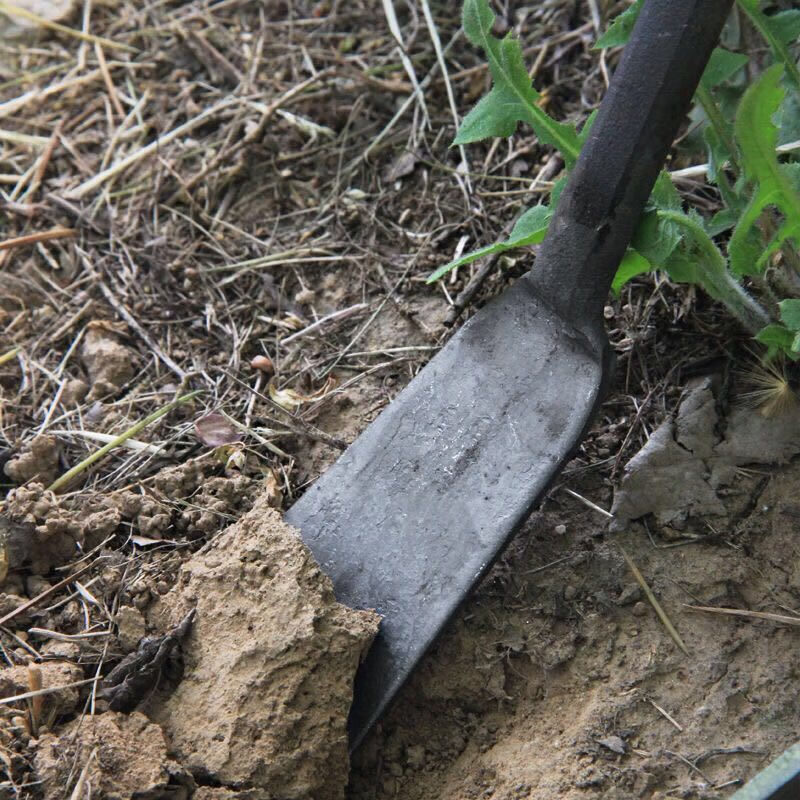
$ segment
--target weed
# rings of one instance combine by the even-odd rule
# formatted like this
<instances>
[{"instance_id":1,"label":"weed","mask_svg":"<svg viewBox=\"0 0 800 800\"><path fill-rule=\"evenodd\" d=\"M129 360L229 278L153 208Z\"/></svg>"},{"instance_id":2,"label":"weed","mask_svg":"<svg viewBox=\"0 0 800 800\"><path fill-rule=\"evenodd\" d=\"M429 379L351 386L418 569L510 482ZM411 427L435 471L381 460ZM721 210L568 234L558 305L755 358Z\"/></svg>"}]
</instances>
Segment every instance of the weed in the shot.
<instances>
[{"instance_id":1,"label":"weed","mask_svg":"<svg viewBox=\"0 0 800 800\"><path fill-rule=\"evenodd\" d=\"M693 209L686 210L668 172L659 176L635 235L617 271L612 287L614 293L635 276L653 270L664 270L674 282L696 284L723 304L765 348L765 359L800 360L800 208L800 164L782 153L795 151L797 142L784 146L800 134L800 74L791 49L800 35L800 8L768 15L761 11L757 0L737 0L738 9L768 44L772 62L749 87L744 79L748 56L720 47L715 49L696 92L693 116L697 123L693 136L703 142L708 157L707 178L717 187L723 208L708 219ZM540 97L527 74L519 42L510 35L501 40L491 35L495 17L486 0L464 0L463 27L470 41L484 50L493 80L492 90L465 117L453 144L461 145L492 137L511 136L520 122L528 123L542 142L559 149L568 171L574 164L593 121L591 115L580 130L551 118L538 104ZM540 242L544 238L552 208L542 203L522 213L507 239L475 250L437 269L427 280L434 281L453 269L481 257ZM638 0L614 20L595 46L599 48L623 45L629 37L643 1ZM564 178L554 186L550 203L556 203Z\"/></svg>"}]
</instances>

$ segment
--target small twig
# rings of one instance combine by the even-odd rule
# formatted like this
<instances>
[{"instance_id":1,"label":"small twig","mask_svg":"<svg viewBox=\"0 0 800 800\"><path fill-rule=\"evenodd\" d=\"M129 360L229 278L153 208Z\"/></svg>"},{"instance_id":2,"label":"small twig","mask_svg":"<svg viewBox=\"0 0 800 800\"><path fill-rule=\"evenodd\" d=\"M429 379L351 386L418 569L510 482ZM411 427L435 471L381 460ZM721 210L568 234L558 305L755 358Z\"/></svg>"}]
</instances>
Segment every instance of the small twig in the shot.
<instances>
[{"instance_id":1,"label":"small twig","mask_svg":"<svg viewBox=\"0 0 800 800\"><path fill-rule=\"evenodd\" d=\"M258 391L231 373L226 371L226 375L231 379L265 402L272 408L289 418L282 423L293 433L325 444L340 450L347 449L347 443L340 439L324 432L307 422L298 418L271 398Z\"/></svg>"},{"instance_id":2,"label":"small twig","mask_svg":"<svg viewBox=\"0 0 800 800\"><path fill-rule=\"evenodd\" d=\"M59 686L47 687L33 691L26 692L18 695L4 698L0 698L0 705L5 705L35 697L42 695L50 694L67 689L75 688L96 682L99 678L89 678Z\"/></svg>"},{"instance_id":3,"label":"small twig","mask_svg":"<svg viewBox=\"0 0 800 800\"><path fill-rule=\"evenodd\" d=\"M27 633L61 641L81 641L87 639L106 637L111 635L111 631L107 630L101 631L88 631L76 634L66 634L46 628L32 627L28 629Z\"/></svg>"},{"instance_id":4,"label":"small twig","mask_svg":"<svg viewBox=\"0 0 800 800\"><path fill-rule=\"evenodd\" d=\"M342 321L358 314L368 308L368 303L359 303L346 308L332 312L304 328L280 340L280 344L287 344L301 337L318 330L333 322Z\"/></svg>"},{"instance_id":5,"label":"small twig","mask_svg":"<svg viewBox=\"0 0 800 800\"><path fill-rule=\"evenodd\" d=\"M21 347L17 346L6 352L0 355L0 366L14 359L20 351Z\"/></svg>"},{"instance_id":6,"label":"small twig","mask_svg":"<svg viewBox=\"0 0 800 800\"><path fill-rule=\"evenodd\" d=\"M761 612L720 607L712 607L689 605L684 605L688 610L711 613L748 618L765 620L788 625L800 626L800 617L794 617L767 612Z\"/></svg>"},{"instance_id":7,"label":"small twig","mask_svg":"<svg viewBox=\"0 0 800 800\"><path fill-rule=\"evenodd\" d=\"M84 791L89 770L92 762L96 758L97 749L95 746L92 750L85 764L82 769L74 788L70 796L70 800L80 800L84 795Z\"/></svg>"},{"instance_id":8,"label":"small twig","mask_svg":"<svg viewBox=\"0 0 800 800\"><path fill-rule=\"evenodd\" d=\"M131 427L82 461L55 480L46 490L54 492L66 484L113 449L117 447L160 418L176 407L191 400L201 393L200 390L195 390L175 399Z\"/></svg>"},{"instance_id":9,"label":"small twig","mask_svg":"<svg viewBox=\"0 0 800 800\"><path fill-rule=\"evenodd\" d=\"M596 504L572 490L566 487L561 487L565 492L576 499L589 508L599 513L608 519L614 518L612 514Z\"/></svg>"},{"instance_id":10,"label":"small twig","mask_svg":"<svg viewBox=\"0 0 800 800\"><path fill-rule=\"evenodd\" d=\"M163 350L149 335L125 306L124 304L120 302L109 288L102 281L97 284L108 301L117 312L150 348L167 367L177 375L182 382L186 379L187 373L167 354Z\"/></svg>"},{"instance_id":11,"label":"small twig","mask_svg":"<svg viewBox=\"0 0 800 800\"><path fill-rule=\"evenodd\" d=\"M42 242L67 238L71 238L77 235L77 230L59 226L58 227L45 231L30 234L5 240L0 242L0 251Z\"/></svg>"},{"instance_id":12,"label":"small twig","mask_svg":"<svg viewBox=\"0 0 800 800\"><path fill-rule=\"evenodd\" d=\"M632 560L622 545L618 541L617 544L629 568L662 622L673 639L680 649L688 656L689 652L678 632L656 598L654 594L636 565Z\"/></svg>"},{"instance_id":13,"label":"small twig","mask_svg":"<svg viewBox=\"0 0 800 800\"><path fill-rule=\"evenodd\" d=\"M687 758L676 752L668 750L665 750L664 752L677 758L683 762L692 770L696 771L709 786L713 786L713 781L708 778L699 767Z\"/></svg>"},{"instance_id":14,"label":"small twig","mask_svg":"<svg viewBox=\"0 0 800 800\"><path fill-rule=\"evenodd\" d=\"M110 48L120 49L130 53L138 52L136 48L101 37L73 29L45 18L30 11L7 2L0 0L0 12L12 17L16 16L35 23L37 26L47 28L87 42L101 44Z\"/></svg>"},{"instance_id":15,"label":"small twig","mask_svg":"<svg viewBox=\"0 0 800 800\"><path fill-rule=\"evenodd\" d=\"M664 709L652 700L648 698L648 702L671 723L678 731L683 732L683 727Z\"/></svg>"},{"instance_id":16,"label":"small twig","mask_svg":"<svg viewBox=\"0 0 800 800\"><path fill-rule=\"evenodd\" d=\"M97 562L93 562L85 566L58 582L15 609L9 612L0 619L0 625L3 625L13 618L35 606L48 597L66 586L70 583L90 570Z\"/></svg>"},{"instance_id":17,"label":"small twig","mask_svg":"<svg viewBox=\"0 0 800 800\"><path fill-rule=\"evenodd\" d=\"M485 260L464 289L457 295L444 321L444 325L451 327L458 319L463 311L471 302L486 279L499 262L500 253L496 253Z\"/></svg>"},{"instance_id":18,"label":"small twig","mask_svg":"<svg viewBox=\"0 0 800 800\"><path fill-rule=\"evenodd\" d=\"M220 112L232 106L238 101L231 98L226 99L209 108L163 135L158 137L147 145L135 151L70 191L64 193L64 197L69 200L80 200L87 194L139 161L155 153L174 140L190 132L195 128Z\"/></svg>"}]
</instances>

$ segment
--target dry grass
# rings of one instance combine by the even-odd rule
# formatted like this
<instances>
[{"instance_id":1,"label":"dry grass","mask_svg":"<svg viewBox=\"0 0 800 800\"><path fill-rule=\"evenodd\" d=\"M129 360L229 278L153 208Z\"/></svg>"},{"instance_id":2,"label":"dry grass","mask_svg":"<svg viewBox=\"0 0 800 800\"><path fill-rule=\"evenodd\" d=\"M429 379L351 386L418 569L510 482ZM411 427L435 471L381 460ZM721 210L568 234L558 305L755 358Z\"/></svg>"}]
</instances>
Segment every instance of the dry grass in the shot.
<instances>
[{"instance_id":1,"label":"dry grass","mask_svg":"<svg viewBox=\"0 0 800 800\"><path fill-rule=\"evenodd\" d=\"M448 149L454 133L454 109L462 114L489 86L485 65L461 35L455 4L393 4L406 58L401 60L381 2L171 2L107 4L86 0L64 26L25 40L0 39L0 329L0 454L5 460L48 432L58 439L62 472L90 455L186 391L200 390L197 399L142 432L138 446L112 449L62 503L75 510L124 490L154 501L172 521L189 512L213 516L204 535L229 523L237 508L198 500L199 489L175 493L157 488L162 470L173 465L199 466L225 478L244 475L254 491L265 485L288 501L321 465L312 444L335 456L343 432L326 426L326 413L348 401L362 426L441 346L462 309L481 302L531 265L531 255L461 269L433 288L423 285L428 274L458 250L495 240L516 216L549 189L562 166L527 133L462 152ZM48 595L42 631L61 624L67 636L79 636L87 678L98 675L119 655L107 641L93 644L87 637L108 635L119 606L139 602L203 537L186 538L169 526L156 537L129 520L57 568L66 575ZM679 350L687 358L716 348L707 321L684 327L693 299L661 281L647 278L628 288L610 314L611 335L620 356L622 384L597 432L619 422L620 459L640 444L669 405ZM581 120L597 105L606 85L609 63L591 48L601 11L610 17L622 3L590 4L591 18L578 19L572 2L544 0L514 19L536 82L555 117ZM133 377L101 398L68 400L70 381L86 379L80 348L98 324L116 332L134 364ZM242 443L212 453L196 438L192 420L211 410L224 411L245 434ZM34 638L2 628L2 656L10 664L41 656ZM568 472L611 469L615 460L590 438ZM10 796L28 797L24 751L5 759ZM268 356L275 376L249 365L256 356ZM80 611L72 618L56 617L72 604ZM96 707L94 686L84 708Z\"/></svg>"}]
</instances>

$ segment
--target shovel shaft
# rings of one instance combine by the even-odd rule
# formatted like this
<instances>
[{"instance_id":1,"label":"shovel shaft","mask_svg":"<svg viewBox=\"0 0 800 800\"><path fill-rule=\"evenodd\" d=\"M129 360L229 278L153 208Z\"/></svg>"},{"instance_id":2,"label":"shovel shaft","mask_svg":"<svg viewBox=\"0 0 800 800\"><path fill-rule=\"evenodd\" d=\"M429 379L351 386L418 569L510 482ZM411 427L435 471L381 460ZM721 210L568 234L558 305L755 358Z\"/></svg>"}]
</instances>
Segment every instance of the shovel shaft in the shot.
<instances>
[{"instance_id":1,"label":"shovel shaft","mask_svg":"<svg viewBox=\"0 0 800 800\"><path fill-rule=\"evenodd\" d=\"M629 243L670 146L689 107L694 92L732 4L732 0L646 0L588 138L565 187L529 278L539 295L564 318L595 338L602 327L602 312L616 270Z\"/></svg>"}]
</instances>

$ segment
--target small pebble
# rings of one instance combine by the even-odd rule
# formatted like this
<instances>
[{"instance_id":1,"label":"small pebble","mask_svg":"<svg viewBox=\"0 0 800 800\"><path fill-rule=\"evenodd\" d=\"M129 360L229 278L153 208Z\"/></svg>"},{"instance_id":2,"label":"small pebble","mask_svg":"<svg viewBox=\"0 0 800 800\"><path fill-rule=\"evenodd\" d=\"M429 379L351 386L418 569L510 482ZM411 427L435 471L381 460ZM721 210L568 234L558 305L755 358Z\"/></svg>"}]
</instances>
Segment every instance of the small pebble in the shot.
<instances>
[{"instance_id":1,"label":"small pebble","mask_svg":"<svg viewBox=\"0 0 800 800\"><path fill-rule=\"evenodd\" d=\"M563 535L566 534L567 530L566 525L563 524L555 525L554 532L559 535Z\"/></svg>"},{"instance_id":2,"label":"small pebble","mask_svg":"<svg viewBox=\"0 0 800 800\"><path fill-rule=\"evenodd\" d=\"M133 598L133 604L137 609L141 610L145 609L148 605L150 601L150 597L149 592L145 592L137 595Z\"/></svg>"},{"instance_id":3,"label":"small pebble","mask_svg":"<svg viewBox=\"0 0 800 800\"><path fill-rule=\"evenodd\" d=\"M569 601L574 600L578 593L577 588L573 585L567 585L564 589L564 600Z\"/></svg>"},{"instance_id":4,"label":"small pebble","mask_svg":"<svg viewBox=\"0 0 800 800\"><path fill-rule=\"evenodd\" d=\"M643 601L639 601L634 604L632 609L632 613L634 616L641 617L647 614L647 605Z\"/></svg>"}]
</instances>

